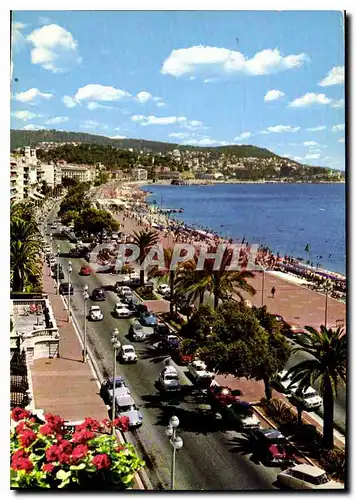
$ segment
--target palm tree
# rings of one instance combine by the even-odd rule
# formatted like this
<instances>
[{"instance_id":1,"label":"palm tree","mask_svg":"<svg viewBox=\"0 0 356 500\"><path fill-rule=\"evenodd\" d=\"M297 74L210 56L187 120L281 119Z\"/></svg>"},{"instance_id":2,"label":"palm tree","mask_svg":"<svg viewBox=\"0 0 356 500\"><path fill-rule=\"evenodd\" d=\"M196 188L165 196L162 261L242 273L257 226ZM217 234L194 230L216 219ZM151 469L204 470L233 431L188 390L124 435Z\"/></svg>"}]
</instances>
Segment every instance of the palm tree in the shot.
<instances>
[{"instance_id":1,"label":"palm tree","mask_svg":"<svg viewBox=\"0 0 356 500\"><path fill-rule=\"evenodd\" d=\"M312 384L319 383L321 394L323 398L323 443L326 449L332 449L334 445L334 438L333 434L334 422L334 399L337 394L338 384L346 384L346 358L347 346L346 337L343 328L339 327L334 330L321 325L320 331L308 326L304 328L310 333L302 335L298 341L301 347L293 348L292 353L302 352L311 355L312 359L305 360L291 368L288 373L291 377L291 383L299 382L298 389L301 391Z\"/></svg>"},{"instance_id":2,"label":"palm tree","mask_svg":"<svg viewBox=\"0 0 356 500\"><path fill-rule=\"evenodd\" d=\"M138 246L140 251L139 262L141 267L146 255L147 251L159 241L159 235L157 231L155 231L144 229L146 230L140 230L139 232L135 231L133 232L132 237L133 238L132 242ZM144 269L140 269L140 286L144 286Z\"/></svg>"}]
</instances>

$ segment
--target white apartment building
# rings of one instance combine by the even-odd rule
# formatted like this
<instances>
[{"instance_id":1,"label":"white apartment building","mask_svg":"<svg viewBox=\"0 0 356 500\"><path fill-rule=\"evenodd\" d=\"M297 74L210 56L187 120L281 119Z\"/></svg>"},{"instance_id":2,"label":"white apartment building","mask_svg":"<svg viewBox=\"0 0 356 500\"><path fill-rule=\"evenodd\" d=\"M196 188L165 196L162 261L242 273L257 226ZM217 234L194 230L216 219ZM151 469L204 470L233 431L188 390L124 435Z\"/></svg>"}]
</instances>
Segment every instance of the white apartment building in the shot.
<instances>
[{"instance_id":1,"label":"white apartment building","mask_svg":"<svg viewBox=\"0 0 356 500\"><path fill-rule=\"evenodd\" d=\"M39 164L37 167L37 178L38 182L46 181L47 184L52 188L53 188L61 184L62 180L62 166L57 166L53 164Z\"/></svg>"},{"instance_id":2,"label":"white apartment building","mask_svg":"<svg viewBox=\"0 0 356 500\"><path fill-rule=\"evenodd\" d=\"M61 168L62 175L62 179L64 178L68 178L72 179L76 178L80 182L90 182L94 178L95 174L95 168L94 171L89 167L72 165L62 165Z\"/></svg>"},{"instance_id":3,"label":"white apartment building","mask_svg":"<svg viewBox=\"0 0 356 500\"><path fill-rule=\"evenodd\" d=\"M10 159L10 201L12 202L19 201L23 199L30 198L37 200L44 198L44 196L36 190L38 183L37 166L33 157L25 156L17 158L12 156Z\"/></svg>"},{"instance_id":4,"label":"white apartment building","mask_svg":"<svg viewBox=\"0 0 356 500\"><path fill-rule=\"evenodd\" d=\"M139 181L143 180L143 181L147 180L147 170L143 168L135 168L133 169L132 170L132 176L133 180L139 180Z\"/></svg>"}]
</instances>

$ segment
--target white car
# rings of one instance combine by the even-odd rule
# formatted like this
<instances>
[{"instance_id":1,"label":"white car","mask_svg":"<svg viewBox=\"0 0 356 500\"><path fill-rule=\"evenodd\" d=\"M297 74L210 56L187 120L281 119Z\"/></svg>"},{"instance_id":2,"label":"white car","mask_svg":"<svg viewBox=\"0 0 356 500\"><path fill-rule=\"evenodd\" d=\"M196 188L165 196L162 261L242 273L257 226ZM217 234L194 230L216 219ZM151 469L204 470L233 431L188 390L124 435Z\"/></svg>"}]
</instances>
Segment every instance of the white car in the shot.
<instances>
[{"instance_id":1,"label":"white car","mask_svg":"<svg viewBox=\"0 0 356 500\"><path fill-rule=\"evenodd\" d=\"M134 401L131 395L116 396L116 410L120 416L125 416L129 418L129 427L137 427L141 425L143 421L143 417L136 406Z\"/></svg>"},{"instance_id":2,"label":"white car","mask_svg":"<svg viewBox=\"0 0 356 500\"><path fill-rule=\"evenodd\" d=\"M92 321L101 321L103 318L104 317L102 312L99 306L97 305L91 305L89 311L89 316Z\"/></svg>"},{"instance_id":3,"label":"white car","mask_svg":"<svg viewBox=\"0 0 356 500\"><path fill-rule=\"evenodd\" d=\"M194 360L193 362L188 364L188 369L194 380L197 381L203 379L208 379L206 378L212 379L216 376L213 372L209 372L206 365L203 361L199 360Z\"/></svg>"},{"instance_id":4,"label":"white car","mask_svg":"<svg viewBox=\"0 0 356 500\"><path fill-rule=\"evenodd\" d=\"M277 478L280 483L292 489L305 490L311 490L344 489L344 485L330 479L324 471L318 467L307 464L300 464L283 471L278 474Z\"/></svg>"},{"instance_id":5,"label":"white car","mask_svg":"<svg viewBox=\"0 0 356 500\"><path fill-rule=\"evenodd\" d=\"M288 370L284 370L276 374L272 381L278 388L280 390L284 393L290 393L292 389L297 389L298 385L296 384L291 385L291 377L287 376Z\"/></svg>"},{"instance_id":6,"label":"white car","mask_svg":"<svg viewBox=\"0 0 356 500\"><path fill-rule=\"evenodd\" d=\"M175 392L180 390L181 388L177 371L173 366L166 366L161 372L159 379L159 384L162 390L166 392Z\"/></svg>"},{"instance_id":7,"label":"white car","mask_svg":"<svg viewBox=\"0 0 356 500\"><path fill-rule=\"evenodd\" d=\"M226 407L226 409L230 418L238 423L239 427L246 429L258 429L260 426L260 420L256 416L250 403L242 401L237 401Z\"/></svg>"},{"instance_id":8,"label":"white car","mask_svg":"<svg viewBox=\"0 0 356 500\"><path fill-rule=\"evenodd\" d=\"M170 287L166 284L160 284L157 288L157 292L162 295L166 295L166 294L170 293Z\"/></svg>"},{"instance_id":9,"label":"white car","mask_svg":"<svg viewBox=\"0 0 356 500\"><path fill-rule=\"evenodd\" d=\"M307 410L310 410L318 408L322 406L323 402L322 398L318 395L316 391L313 387L309 386L308 388L302 390L301 394L297 394L297 388L291 388L291 395L294 400L303 404Z\"/></svg>"},{"instance_id":10,"label":"white car","mask_svg":"<svg viewBox=\"0 0 356 500\"><path fill-rule=\"evenodd\" d=\"M114 311L115 315L119 318L129 318L132 314L132 313L125 305L120 302L118 302L114 307Z\"/></svg>"},{"instance_id":11,"label":"white car","mask_svg":"<svg viewBox=\"0 0 356 500\"><path fill-rule=\"evenodd\" d=\"M129 344L125 344L127 345L122 345L119 352L119 359L123 362L128 363L132 362L136 363L137 361L137 355L133 346Z\"/></svg>"},{"instance_id":12,"label":"white car","mask_svg":"<svg viewBox=\"0 0 356 500\"><path fill-rule=\"evenodd\" d=\"M132 294L132 290L127 286L122 286L118 288L117 292L120 297L124 297L127 294Z\"/></svg>"}]
</instances>

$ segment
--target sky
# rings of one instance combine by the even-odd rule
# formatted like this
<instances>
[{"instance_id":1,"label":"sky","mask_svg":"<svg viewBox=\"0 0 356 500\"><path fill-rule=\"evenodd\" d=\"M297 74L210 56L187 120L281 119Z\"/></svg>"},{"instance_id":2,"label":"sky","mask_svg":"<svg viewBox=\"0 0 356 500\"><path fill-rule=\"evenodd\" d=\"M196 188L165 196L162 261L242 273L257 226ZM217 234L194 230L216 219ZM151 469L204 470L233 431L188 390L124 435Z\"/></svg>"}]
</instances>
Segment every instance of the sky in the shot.
<instances>
[{"instance_id":1,"label":"sky","mask_svg":"<svg viewBox=\"0 0 356 500\"><path fill-rule=\"evenodd\" d=\"M336 11L325 11L71 11L14 11L12 18L12 45L11 128L28 130L49 129L86 132L116 138L134 138L203 146L216 146L230 144L250 144L262 147L305 164L345 170L344 47L343 13Z\"/></svg>"}]
</instances>

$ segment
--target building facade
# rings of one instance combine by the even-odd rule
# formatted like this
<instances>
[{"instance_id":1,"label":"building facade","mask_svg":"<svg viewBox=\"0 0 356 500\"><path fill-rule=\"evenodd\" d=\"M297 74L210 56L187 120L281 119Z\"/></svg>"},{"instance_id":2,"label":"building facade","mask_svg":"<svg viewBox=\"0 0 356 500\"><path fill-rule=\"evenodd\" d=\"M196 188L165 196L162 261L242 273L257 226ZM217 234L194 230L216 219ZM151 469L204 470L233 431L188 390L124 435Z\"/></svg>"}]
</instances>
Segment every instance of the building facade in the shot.
<instances>
[{"instance_id":1,"label":"building facade","mask_svg":"<svg viewBox=\"0 0 356 500\"><path fill-rule=\"evenodd\" d=\"M136 168L132 169L132 176L133 180L143 181L147 180L147 170L143 168Z\"/></svg>"}]
</instances>

